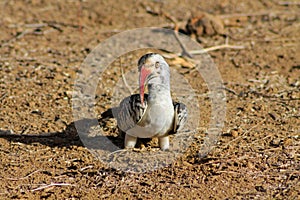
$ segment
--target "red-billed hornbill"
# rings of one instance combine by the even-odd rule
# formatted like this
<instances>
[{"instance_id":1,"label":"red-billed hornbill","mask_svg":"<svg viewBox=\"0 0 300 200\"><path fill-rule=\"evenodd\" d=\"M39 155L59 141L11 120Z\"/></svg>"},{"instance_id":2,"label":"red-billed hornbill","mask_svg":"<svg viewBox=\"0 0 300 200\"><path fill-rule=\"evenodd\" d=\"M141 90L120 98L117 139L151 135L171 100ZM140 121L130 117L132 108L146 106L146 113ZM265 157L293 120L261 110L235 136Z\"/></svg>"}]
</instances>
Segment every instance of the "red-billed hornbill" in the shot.
<instances>
[{"instance_id":1,"label":"red-billed hornbill","mask_svg":"<svg viewBox=\"0 0 300 200\"><path fill-rule=\"evenodd\" d=\"M138 62L139 78L139 85L140 93L129 96L122 100L119 106L102 113L102 118L113 117L117 119L117 124L119 128L122 131L126 133L125 138L125 148L131 148L135 147L138 138L149 138L158 137L159 141L159 145L162 150L166 150L169 149L169 134L175 133L183 127L187 119L187 108L183 103L173 102L171 97L170 86L170 71L169 66L161 55L154 53L150 53L141 57ZM148 88L148 95L144 93L146 84Z\"/></svg>"}]
</instances>

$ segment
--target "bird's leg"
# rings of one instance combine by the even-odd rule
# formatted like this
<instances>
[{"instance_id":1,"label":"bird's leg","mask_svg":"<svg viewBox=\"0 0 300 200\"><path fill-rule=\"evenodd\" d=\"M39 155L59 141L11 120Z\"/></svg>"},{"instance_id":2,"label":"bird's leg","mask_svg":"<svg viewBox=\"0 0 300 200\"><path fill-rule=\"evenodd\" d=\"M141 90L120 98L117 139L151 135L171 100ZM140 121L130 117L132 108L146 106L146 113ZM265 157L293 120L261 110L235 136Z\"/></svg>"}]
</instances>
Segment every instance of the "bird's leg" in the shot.
<instances>
[{"instance_id":1,"label":"bird's leg","mask_svg":"<svg viewBox=\"0 0 300 200\"><path fill-rule=\"evenodd\" d=\"M132 136L126 133L125 136L125 146L124 144L125 148L134 148L137 142L137 137Z\"/></svg>"},{"instance_id":2,"label":"bird's leg","mask_svg":"<svg viewBox=\"0 0 300 200\"><path fill-rule=\"evenodd\" d=\"M169 149L169 136L167 135L163 136L158 138L159 142L159 145L162 151L163 150L164 151Z\"/></svg>"}]
</instances>

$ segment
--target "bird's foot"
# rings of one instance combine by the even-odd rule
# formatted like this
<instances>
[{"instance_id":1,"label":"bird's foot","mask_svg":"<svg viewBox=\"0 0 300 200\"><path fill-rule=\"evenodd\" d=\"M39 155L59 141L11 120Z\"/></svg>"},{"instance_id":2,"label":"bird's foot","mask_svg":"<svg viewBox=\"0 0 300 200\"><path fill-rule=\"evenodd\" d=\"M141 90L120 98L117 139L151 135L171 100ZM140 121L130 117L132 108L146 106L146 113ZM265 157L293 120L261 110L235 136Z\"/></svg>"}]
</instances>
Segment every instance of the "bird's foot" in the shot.
<instances>
[{"instance_id":1,"label":"bird's foot","mask_svg":"<svg viewBox=\"0 0 300 200\"><path fill-rule=\"evenodd\" d=\"M168 135L166 136L160 137L158 138L159 142L159 147L160 145L161 150L165 151L169 150L169 136Z\"/></svg>"},{"instance_id":2,"label":"bird's foot","mask_svg":"<svg viewBox=\"0 0 300 200\"><path fill-rule=\"evenodd\" d=\"M137 142L137 137L136 137L126 134L125 137L125 143L124 141L125 145L124 145L126 149L130 148L134 148Z\"/></svg>"}]
</instances>

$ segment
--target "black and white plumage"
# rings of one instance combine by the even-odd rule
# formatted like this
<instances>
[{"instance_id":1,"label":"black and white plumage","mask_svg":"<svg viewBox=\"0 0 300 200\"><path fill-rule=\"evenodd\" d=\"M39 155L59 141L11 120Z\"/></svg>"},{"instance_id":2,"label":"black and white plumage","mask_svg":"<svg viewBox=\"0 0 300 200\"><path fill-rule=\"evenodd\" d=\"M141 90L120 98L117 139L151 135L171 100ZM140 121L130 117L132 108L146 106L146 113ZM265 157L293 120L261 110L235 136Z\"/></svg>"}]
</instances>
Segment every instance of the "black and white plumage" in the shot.
<instances>
[{"instance_id":1,"label":"black and white plumage","mask_svg":"<svg viewBox=\"0 0 300 200\"><path fill-rule=\"evenodd\" d=\"M184 126L187 120L188 112L185 104L177 102L173 102L175 112L173 133L175 133L181 130Z\"/></svg>"},{"instance_id":2,"label":"black and white plumage","mask_svg":"<svg viewBox=\"0 0 300 200\"><path fill-rule=\"evenodd\" d=\"M170 71L168 65L161 55L153 53L149 53L141 57L138 62L138 67L140 74L139 76L140 94L136 94L129 96L122 100L119 106L108 110L102 114L102 118L112 117L116 118L119 129L126 133L125 138L125 148L132 148L135 146L137 138L147 138L158 137L161 150L167 150L169 147L169 134L173 134L182 129L187 119L187 108L183 103L173 102L171 98L170 87ZM144 94L144 88L147 83L149 94Z\"/></svg>"},{"instance_id":3,"label":"black and white plumage","mask_svg":"<svg viewBox=\"0 0 300 200\"><path fill-rule=\"evenodd\" d=\"M147 106L147 102L148 94L145 94L145 103L146 107L142 106L139 94L136 94L129 96L122 100L122 101L118 107L111 108L102 113L101 116L103 119L108 118L115 118L117 119L118 127L124 132L139 123L145 111ZM176 102L173 101L173 103L175 114L174 118L173 129L168 133L170 134L174 134L181 130L184 126L187 120L187 115L188 115L186 106L182 103ZM122 119L127 119L125 120L120 120Z\"/></svg>"}]
</instances>

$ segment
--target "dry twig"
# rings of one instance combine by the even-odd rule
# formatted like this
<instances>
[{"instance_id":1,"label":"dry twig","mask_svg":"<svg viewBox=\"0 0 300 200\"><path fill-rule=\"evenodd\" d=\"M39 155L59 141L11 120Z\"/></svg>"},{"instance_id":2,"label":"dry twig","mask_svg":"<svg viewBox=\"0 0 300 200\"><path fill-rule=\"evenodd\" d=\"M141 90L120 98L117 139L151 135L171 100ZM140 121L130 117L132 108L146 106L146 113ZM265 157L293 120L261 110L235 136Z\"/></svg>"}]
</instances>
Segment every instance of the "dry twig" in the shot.
<instances>
[{"instance_id":1,"label":"dry twig","mask_svg":"<svg viewBox=\"0 0 300 200\"><path fill-rule=\"evenodd\" d=\"M0 137L52 137L56 136L60 134L59 132L51 132L47 133L33 134L17 134L15 133L11 130L0 130Z\"/></svg>"},{"instance_id":2,"label":"dry twig","mask_svg":"<svg viewBox=\"0 0 300 200\"><path fill-rule=\"evenodd\" d=\"M127 149L120 149L118 150L117 150L113 152L109 153L107 157L111 156L111 155L121 152L125 152L129 150Z\"/></svg>"},{"instance_id":3,"label":"dry twig","mask_svg":"<svg viewBox=\"0 0 300 200\"><path fill-rule=\"evenodd\" d=\"M93 165L89 165L85 167L84 167L78 170L82 172L83 171L87 169L90 169L94 167Z\"/></svg>"},{"instance_id":4,"label":"dry twig","mask_svg":"<svg viewBox=\"0 0 300 200\"><path fill-rule=\"evenodd\" d=\"M125 77L123 68L121 58L120 59L120 65L121 71L122 79L124 83L124 84L132 96L133 93L133 90L132 89L128 84L126 80L126 77Z\"/></svg>"},{"instance_id":5,"label":"dry twig","mask_svg":"<svg viewBox=\"0 0 300 200\"><path fill-rule=\"evenodd\" d=\"M19 178L11 178L9 177L4 179L10 180L14 180L15 181L25 179L36 173L40 172L42 170L36 170L32 172L23 177Z\"/></svg>"},{"instance_id":6,"label":"dry twig","mask_svg":"<svg viewBox=\"0 0 300 200\"><path fill-rule=\"evenodd\" d=\"M0 102L1 101L7 96L7 92L6 92L2 94L0 98Z\"/></svg>"},{"instance_id":7,"label":"dry twig","mask_svg":"<svg viewBox=\"0 0 300 200\"><path fill-rule=\"evenodd\" d=\"M187 50L185 46L181 41L179 38L178 32L179 30L179 26L177 20L169 14L167 12L163 11L155 11L148 7L145 7L146 11L151 14L159 16L162 16L171 21L174 25L174 32L173 32L175 37L179 44L182 50L182 51L181 55L186 56L190 58L192 58L192 56Z\"/></svg>"},{"instance_id":8,"label":"dry twig","mask_svg":"<svg viewBox=\"0 0 300 200\"><path fill-rule=\"evenodd\" d=\"M45 189L50 187L57 186L75 186L75 185L67 183L53 183L46 185L47 184L42 184L44 185L37 188L30 190L32 192Z\"/></svg>"},{"instance_id":9,"label":"dry twig","mask_svg":"<svg viewBox=\"0 0 300 200\"><path fill-rule=\"evenodd\" d=\"M238 50L246 48L244 46L240 46L225 44L222 45L214 46L213 47L205 48L201 50L193 50L188 52L193 55L197 55L209 52L209 51L213 51L223 49L238 49Z\"/></svg>"}]
</instances>

